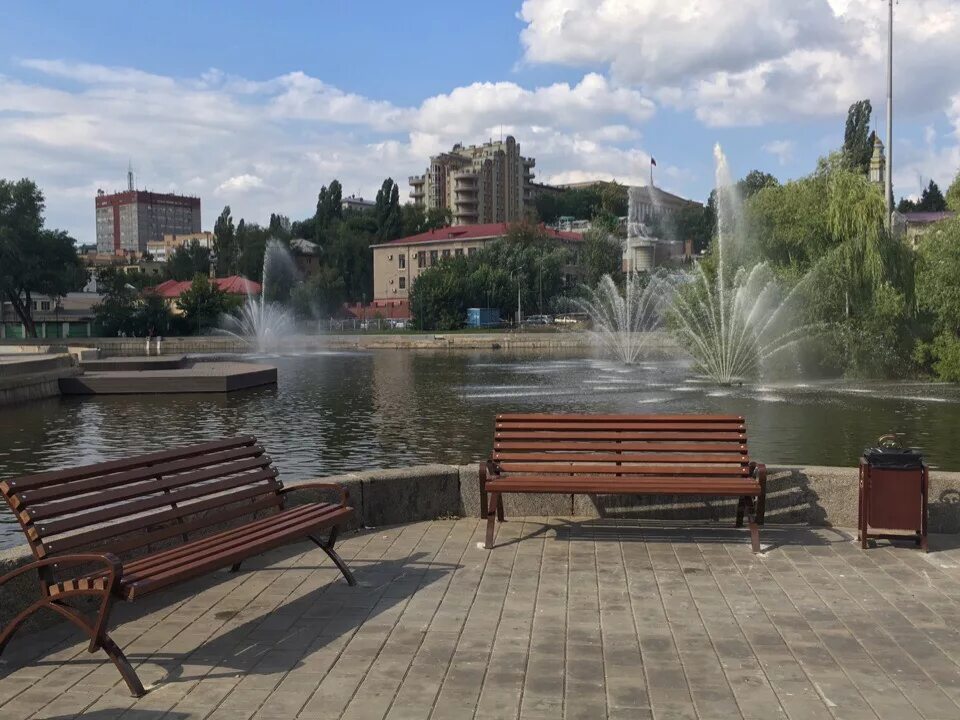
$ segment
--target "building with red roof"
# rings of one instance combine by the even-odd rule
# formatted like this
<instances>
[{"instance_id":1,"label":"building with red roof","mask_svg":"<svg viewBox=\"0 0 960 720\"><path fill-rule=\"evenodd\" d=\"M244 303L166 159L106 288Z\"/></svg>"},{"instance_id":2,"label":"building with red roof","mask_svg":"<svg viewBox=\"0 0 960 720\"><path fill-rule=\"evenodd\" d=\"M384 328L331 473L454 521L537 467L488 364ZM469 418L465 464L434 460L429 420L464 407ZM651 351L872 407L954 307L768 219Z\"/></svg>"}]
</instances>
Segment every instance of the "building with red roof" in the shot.
<instances>
[{"instance_id":1,"label":"building with red roof","mask_svg":"<svg viewBox=\"0 0 960 720\"><path fill-rule=\"evenodd\" d=\"M261 284L250 280L240 275L235 275L222 278L213 278L212 281L225 293L233 295L259 295L262 290ZM192 286L192 281L179 281L170 279L147 290L169 300L174 300Z\"/></svg>"},{"instance_id":2,"label":"building with red roof","mask_svg":"<svg viewBox=\"0 0 960 720\"><path fill-rule=\"evenodd\" d=\"M507 223L489 223L483 224L453 226L437 229L372 246L373 256L374 294L372 307L385 309L384 317L409 317L409 291L418 274L446 258L473 254L488 243L507 235L511 226ZM579 245L584 240L581 233L559 231L540 225L539 230L547 237L566 244Z\"/></svg>"}]
</instances>

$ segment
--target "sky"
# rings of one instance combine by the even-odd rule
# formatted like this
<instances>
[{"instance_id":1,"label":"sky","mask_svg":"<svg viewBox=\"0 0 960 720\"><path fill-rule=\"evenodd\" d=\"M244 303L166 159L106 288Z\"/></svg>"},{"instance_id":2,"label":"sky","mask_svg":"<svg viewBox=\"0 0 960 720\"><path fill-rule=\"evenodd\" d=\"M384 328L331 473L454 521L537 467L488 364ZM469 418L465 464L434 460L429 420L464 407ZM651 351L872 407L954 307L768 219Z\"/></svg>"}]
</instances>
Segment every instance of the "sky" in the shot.
<instances>
[{"instance_id":1,"label":"sky","mask_svg":"<svg viewBox=\"0 0 960 720\"><path fill-rule=\"evenodd\" d=\"M200 195L205 230L228 204L235 219L266 223L273 211L299 220L313 213L319 188L338 178L347 193L372 198L387 175L398 182L406 198L409 175L423 173L431 156L459 142L475 144L510 133L536 162L536 181L552 183L608 178L637 185L649 182L650 158L656 158L654 183L669 191L704 202L714 182L713 145L720 142L737 177L759 168L785 180L810 173L819 157L841 146L847 107L862 97L873 100L873 124L885 139L886 1L877 0L524 0L262 2L179 0L156 3L0 0L0 179L32 178L45 192L47 226L65 229L82 244L95 241L94 195L125 188L128 163L133 165L138 189ZM960 166L960 0L898 0L895 22L894 193L914 197L932 177L945 191Z\"/></svg>"}]
</instances>

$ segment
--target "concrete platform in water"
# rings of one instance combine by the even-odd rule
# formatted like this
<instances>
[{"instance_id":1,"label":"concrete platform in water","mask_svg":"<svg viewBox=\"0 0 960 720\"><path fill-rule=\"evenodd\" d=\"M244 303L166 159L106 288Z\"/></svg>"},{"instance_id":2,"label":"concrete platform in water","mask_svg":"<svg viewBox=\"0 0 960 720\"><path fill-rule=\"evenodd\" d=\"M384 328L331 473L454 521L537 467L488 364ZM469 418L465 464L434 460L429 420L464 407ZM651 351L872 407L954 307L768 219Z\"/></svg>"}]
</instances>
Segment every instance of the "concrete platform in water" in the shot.
<instances>
[{"instance_id":1,"label":"concrete platform in water","mask_svg":"<svg viewBox=\"0 0 960 720\"><path fill-rule=\"evenodd\" d=\"M61 379L60 392L65 395L110 394L153 394L215 392L227 392L260 386L277 384L277 371L275 367L261 364L233 362L200 362L188 367L170 367L157 369L101 370L88 371L79 376ZM144 362L140 367L149 366Z\"/></svg>"}]
</instances>

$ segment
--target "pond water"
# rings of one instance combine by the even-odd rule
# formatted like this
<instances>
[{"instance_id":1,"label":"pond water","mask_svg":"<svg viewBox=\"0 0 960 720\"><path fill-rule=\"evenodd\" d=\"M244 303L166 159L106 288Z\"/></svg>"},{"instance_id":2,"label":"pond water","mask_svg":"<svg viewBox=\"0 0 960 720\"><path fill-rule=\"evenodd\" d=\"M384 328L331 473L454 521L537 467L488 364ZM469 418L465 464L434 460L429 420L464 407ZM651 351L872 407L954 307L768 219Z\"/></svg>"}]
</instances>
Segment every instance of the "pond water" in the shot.
<instances>
[{"instance_id":1,"label":"pond water","mask_svg":"<svg viewBox=\"0 0 960 720\"><path fill-rule=\"evenodd\" d=\"M908 442L922 449L933 466L960 471L960 448L954 435L960 424L960 387L925 383L783 382L722 389L694 379L687 361L665 360L629 367L594 357L539 353L378 350L278 356L245 356L278 366L278 386L226 394L74 397L50 399L0 409L0 478L31 472L111 459L241 433L256 434L274 459L284 479L302 479L360 470L433 462L461 464L479 460L490 451L494 414L512 411L599 412L721 412L746 416L752 456L769 464L855 465L861 450L885 432L903 432ZM0 546L21 541L18 528L0 526ZM0 510L0 522L12 519Z\"/></svg>"}]
</instances>

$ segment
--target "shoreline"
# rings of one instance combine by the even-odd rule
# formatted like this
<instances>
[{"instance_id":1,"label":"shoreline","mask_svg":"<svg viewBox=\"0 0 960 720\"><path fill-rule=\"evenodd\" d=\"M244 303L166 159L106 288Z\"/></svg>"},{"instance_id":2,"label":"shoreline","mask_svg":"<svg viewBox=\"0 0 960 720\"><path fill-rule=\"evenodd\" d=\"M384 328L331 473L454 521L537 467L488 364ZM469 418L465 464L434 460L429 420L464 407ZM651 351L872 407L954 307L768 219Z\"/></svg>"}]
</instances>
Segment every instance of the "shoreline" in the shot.
<instances>
[{"instance_id":1,"label":"shoreline","mask_svg":"<svg viewBox=\"0 0 960 720\"><path fill-rule=\"evenodd\" d=\"M443 333L379 333L292 335L283 345L282 350L393 349L417 350L470 349L496 350L525 349L558 349L588 350L595 346L591 333L584 331L550 332L470 332L456 331ZM230 336L209 335L161 338L159 355L190 353L221 352L248 352L255 349L245 342ZM35 341L51 348L96 347L106 355L123 355L142 356L148 354L146 338L89 337L48 340L39 339ZM677 352L680 348L668 332L649 332L648 346L653 350ZM34 344L25 340L0 340L0 347L21 347ZM151 343L149 354L156 354L156 343Z\"/></svg>"}]
</instances>

